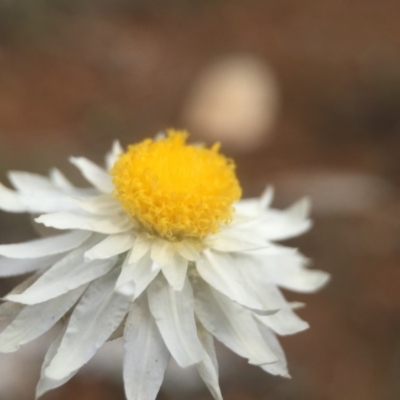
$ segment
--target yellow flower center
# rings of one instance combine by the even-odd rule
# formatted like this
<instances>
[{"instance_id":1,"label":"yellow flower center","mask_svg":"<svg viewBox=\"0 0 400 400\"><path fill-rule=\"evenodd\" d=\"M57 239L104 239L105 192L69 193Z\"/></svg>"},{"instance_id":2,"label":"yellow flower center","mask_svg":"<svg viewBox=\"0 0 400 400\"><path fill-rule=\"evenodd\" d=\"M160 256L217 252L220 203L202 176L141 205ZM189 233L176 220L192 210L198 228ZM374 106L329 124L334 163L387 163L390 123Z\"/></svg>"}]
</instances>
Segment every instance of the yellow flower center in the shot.
<instances>
[{"instance_id":1,"label":"yellow flower center","mask_svg":"<svg viewBox=\"0 0 400 400\"><path fill-rule=\"evenodd\" d=\"M217 232L222 224L230 223L233 210L232 203L241 197L241 189L235 174L235 164L219 153L219 143L208 149L202 146L186 145L187 133L169 129L167 137L160 140L147 139L135 145L129 146L127 152L122 154L114 165L111 171L115 188L114 196L120 201L124 210L138 221L147 232L171 240L179 240L183 238L201 239L208 234Z\"/></svg>"}]
</instances>

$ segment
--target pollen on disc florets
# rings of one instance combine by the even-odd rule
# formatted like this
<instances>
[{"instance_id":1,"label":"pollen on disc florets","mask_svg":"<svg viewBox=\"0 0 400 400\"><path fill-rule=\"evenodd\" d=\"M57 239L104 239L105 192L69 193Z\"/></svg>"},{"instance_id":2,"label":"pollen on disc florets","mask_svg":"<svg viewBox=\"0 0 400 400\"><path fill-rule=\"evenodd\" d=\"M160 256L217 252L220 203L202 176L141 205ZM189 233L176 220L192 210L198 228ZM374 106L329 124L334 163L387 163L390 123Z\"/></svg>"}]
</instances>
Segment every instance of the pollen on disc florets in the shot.
<instances>
[{"instance_id":1,"label":"pollen on disc florets","mask_svg":"<svg viewBox=\"0 0 400 400\"><path fill-rule=\"evenodd\" d=\"M114 196L119 200L124 210L138 221L147 232L171 240L179 240L185 238L201 239L208 234L217 232L222 224L230 223L233 210L232 203L241 197L241 189L235 174L235 166L233 161L219 154L219 143L209 148L185 144L189 134L183 131L168 130L165 138L158 140L147 139L135 145L129 146L127 152L123 153L116 162L111 171L115 188Z\"/></svg>"}]
</instances>

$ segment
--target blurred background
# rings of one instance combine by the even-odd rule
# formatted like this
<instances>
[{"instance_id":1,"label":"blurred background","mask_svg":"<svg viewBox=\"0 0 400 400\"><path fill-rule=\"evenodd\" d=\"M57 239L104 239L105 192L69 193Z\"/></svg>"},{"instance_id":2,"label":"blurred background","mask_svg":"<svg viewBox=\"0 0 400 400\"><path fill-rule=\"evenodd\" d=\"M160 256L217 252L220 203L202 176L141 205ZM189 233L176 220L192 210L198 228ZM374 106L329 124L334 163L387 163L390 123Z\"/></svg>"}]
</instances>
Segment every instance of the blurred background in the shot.
<instances>
[{"instance_id":1,"label":"blurred background","mask_svg":"<svg viewBox=\"0 0 400 400\"><path fill-rule=\"evenodd\" d=\"M221 385L225 400L395 400L400 398L400 24L400 2L396 0L246 0L52 0L20 1L0 0L0 181L7 184L6 170L26 170L44 174L55 165L78 183L84 183L68 162L69 155L82 155L101 163L113 140L118 138L124 146L170 127L189 129L192 140L210 143L220 140L224 152L235 159L245 197L258 196L267 184L274 184L277 194L275 205L282 208L306 194L312 198L315 224L310 233L287 244L297 247L313 259L315 267L332 273L332 282L317 295L286 294L289 299L308 303L298 313L312 325L310 330L281 340L288 358L292 380L269 376L219 346ZM107 344L94 360L66 385L44 396L42 400L123 400L119 342ZM16 353L0 357L0 400L31 400L43 355L53 332ZM170 366L158 400L184 399L203 400L212 398L194 373ZM27 216L0 213L0 243L11 243L33 238L34 232ZM1 294L11 289L17 280L10 279L1 281Z\"/></svg>"}]
</instances>

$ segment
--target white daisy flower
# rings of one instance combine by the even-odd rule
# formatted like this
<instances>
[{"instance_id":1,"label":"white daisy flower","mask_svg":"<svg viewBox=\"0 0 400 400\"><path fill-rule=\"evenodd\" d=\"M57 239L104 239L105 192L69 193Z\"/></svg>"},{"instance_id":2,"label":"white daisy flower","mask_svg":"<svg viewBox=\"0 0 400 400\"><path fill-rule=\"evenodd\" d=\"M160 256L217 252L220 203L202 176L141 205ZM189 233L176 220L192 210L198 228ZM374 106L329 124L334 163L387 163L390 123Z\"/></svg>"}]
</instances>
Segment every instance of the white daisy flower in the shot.
<instances>
[{"instance_id":1,"label":"white daisy flower","mask_svg":"<svg viewBox=\"0 0 400 400\"><path fill-rule=\"evenodd\" d=\"M194 365L215 399L222 399L218 381L218 367L214 348L213 337L253 364L274 375L289 376L284 353L275 335L288 335L304 330L309 326L294 313L295 305L287 302L278 287L301 292L312 292L322 287L329 278L328 273L307 269L308 260L295 250L274 243L301 234L311 227L308 217L309 201L302 200L283 212L270 208L273 192L268 188L260 199L240 200L241 190L235 174L234 163L220 154L218 145L208 148L186 144L187 133L170 130L167 136L129 146L125 154L117 142L107 156L105 169L84 158L70 158L91 185L90 189L77 189L57 170L52 170L49 177L23 172L9 172L9 178L15 190L0 185L0 208L9 212L27 212L33 214L37 223L59 230L59 234L23 243L0 245L0 276L5 277L34 272L31 276L8 294L0 308L0 317L13 319L0 335L0 352L12 352L41 335L61 320L64 326L46 354L37 389L37 397L65 383L86 363L106 341L123 336L124 344L123 375L127 400L151 400L156 399L170 355L182 367Z\"/></svg>"}]
</instances>

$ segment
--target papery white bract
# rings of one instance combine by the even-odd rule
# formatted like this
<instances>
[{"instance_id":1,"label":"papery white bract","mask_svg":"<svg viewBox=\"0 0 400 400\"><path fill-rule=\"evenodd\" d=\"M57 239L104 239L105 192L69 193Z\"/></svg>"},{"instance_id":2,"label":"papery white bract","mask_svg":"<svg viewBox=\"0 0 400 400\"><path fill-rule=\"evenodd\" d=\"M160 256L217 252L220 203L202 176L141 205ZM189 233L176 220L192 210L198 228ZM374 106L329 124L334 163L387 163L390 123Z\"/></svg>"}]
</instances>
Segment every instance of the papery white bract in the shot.
<instances>
[{"instance_id":1,"label":"papery white bract","mask_svg":"<svg viewBox=\"0 0 400 400\"><path fill-rule=\"evenodd\" d=\"M10 245L0 245L0 276L6 277L36 272L6 296L6 302L0 306L0 317L13 320L0 335L0 352L11 352L41 335L62 319L64 326L46 354L37 391L38 396L65 383L84 365L108 339L123 336L125 352L123 374L127 399L153 400L158 393L170 355L183 367L194 365L215 399L223 399L218 384L218 367L214 348L213 337L253 364L274 375L289 376L284 353L275 335L288 335L304 330L309 325L295 314L293 305L286 301L278 287L300 292L315 292L329 280L328 274L307 268L308 260L296 250L274 243L301 234L310 229L309 203L305 198L283 212L270 207L274 193L269 187L260 198L227 202L216 215L214 220L204 221L204 215L212 214L225 200L225 193L231 200L239 193L236 186L232 163L219 155L217 147L212 149L211 160L197 173L208 177L206 169L218 164L222 177L233 181L216 201L211 198L215 190L220 190L221 182L215 182L214 189L202 185L194 198L189 192L189 204L182 204L182 219L177 213L175 205L166 206L164 213L158 217L159 198L144 198L131 207L131 192L124 193L125 185L131 185L131 177L121 179L118 163L123 152L119 144L115 142L103 168L84 158L71 158L72 162L92 186L88 189L75 188L58 170L52 170L48 177L22 172L10 172L9 177L14 191L0 184L0 208L9 212L25 212L37 215L36 222L61 231L58 235ZM175 151L186 151L185 134L170 131L169 137L158 140L169 146L174 141ZM162 166L163 180L174 175L171 185L179 186L182 174ZM207 212L207 205L202 203L202 189L215 205ZM191 206L197 199L206 212L198 216ZM169 159L164 154L161 163L175 163L178 152ZM201 156L210 150L202 148L198 151L191 146L190 151ZM150 196L157 191L150 176ZM190 218L198 218L195 226L190 226ZM148 183L139 181L139 189ZM150 148L155 142L150 141L145 145Z\"/></svg>"}]
</instances>

